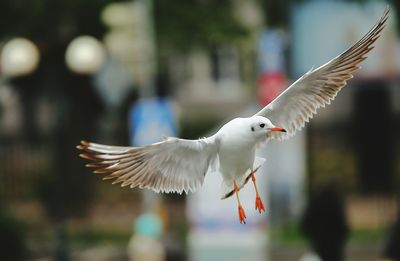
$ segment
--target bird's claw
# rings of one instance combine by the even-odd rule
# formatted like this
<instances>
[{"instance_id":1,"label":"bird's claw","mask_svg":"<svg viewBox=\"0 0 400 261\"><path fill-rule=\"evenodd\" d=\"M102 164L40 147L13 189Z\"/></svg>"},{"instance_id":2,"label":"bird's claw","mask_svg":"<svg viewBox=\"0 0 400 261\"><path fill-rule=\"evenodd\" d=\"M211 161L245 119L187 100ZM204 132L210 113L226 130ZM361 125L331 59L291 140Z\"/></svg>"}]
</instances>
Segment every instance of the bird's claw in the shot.
<instances>
[{"instance_id":1,"label":"bird's claw","mask_svg":"<svg viewBox=\"0 0 400 261\"><path fill-rule=\"evenodd\" d=\"M246 215L244 210L240 204L238 207L239 220L240 224L246 224L245 219L246 219Z\"/></svg>"},{"instance_id":2,"label":"bird's claw","mask_svg":"<svg viewBox=\"0 0 400 261\"><path fill-rule=\"evenodd\" d=\"M255 209L259 211L259 213L265 212L265 208L263 203L260 197L260 196L257 195L256 198L255 205Z\"/></svg>"}]
</instances>

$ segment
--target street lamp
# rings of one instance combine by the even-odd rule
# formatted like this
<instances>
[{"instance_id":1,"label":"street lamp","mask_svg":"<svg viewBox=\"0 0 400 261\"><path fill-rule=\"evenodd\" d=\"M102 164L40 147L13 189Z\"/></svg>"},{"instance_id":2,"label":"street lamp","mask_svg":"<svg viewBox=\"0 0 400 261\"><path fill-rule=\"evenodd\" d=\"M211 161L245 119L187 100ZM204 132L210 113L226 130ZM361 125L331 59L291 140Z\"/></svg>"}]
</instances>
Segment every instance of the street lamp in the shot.
<instances>
[{"instance_id":1,"label":"street lamp","mask_svg":"<svg viewBox=\"0 0 400 261\"><path fill-rule=\"evenodd\" d=\"M100 41L95 38L91 36L80 36L76 38L68 45L65 56L65 60L68 68L74 72L81 74L92 74L98 71L103 65L105 61L105 51L103 46Z\"/></svg>"},{"instance_id":2,"label":"street lamp","mask_svg":"<svg viewBox=\"0 0 400 261\"><path fill-rule=\"evenodd\" d=\"M4 77L13 77L26 75L32 73L37 67L39 62L40 56L39 51L35 44L29 40L24 38L14 38L6 43L3 47L1 51L0 63L1 67L1 72Z\"/></svg>"}]
</instances>

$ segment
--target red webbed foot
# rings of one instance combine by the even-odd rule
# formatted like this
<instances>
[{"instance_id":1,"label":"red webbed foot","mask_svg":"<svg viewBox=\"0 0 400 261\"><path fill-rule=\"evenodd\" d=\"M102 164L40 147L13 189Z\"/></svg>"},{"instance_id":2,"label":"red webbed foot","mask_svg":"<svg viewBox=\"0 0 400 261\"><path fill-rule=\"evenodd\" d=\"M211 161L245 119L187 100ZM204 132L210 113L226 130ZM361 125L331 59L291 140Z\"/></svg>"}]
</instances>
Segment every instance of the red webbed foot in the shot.
<instances>
[{"instance_id":1,"label":"red webbed foot","mask_svg":"<svg viewBox=\"0 0 400 261\"><path fill-rule=\"evenodd\" d=\"M259 213L264 212L265 212L265 208L263 203L260 197L260 196L257 195L256 198L255 205L255 209L259 211Z\"/></svg>"},{"instance_id":2,"label":"red webbed foot","mask_svg":"<svg viewBox=\"0 0 400 261\"><path fill-rule=\"evenodd\" d=\"M246 219L246 215L244 210L241 205L238 206L238 210L239 220L240 224L246 224L245 219Z\"/></svg>"}]
</instances>

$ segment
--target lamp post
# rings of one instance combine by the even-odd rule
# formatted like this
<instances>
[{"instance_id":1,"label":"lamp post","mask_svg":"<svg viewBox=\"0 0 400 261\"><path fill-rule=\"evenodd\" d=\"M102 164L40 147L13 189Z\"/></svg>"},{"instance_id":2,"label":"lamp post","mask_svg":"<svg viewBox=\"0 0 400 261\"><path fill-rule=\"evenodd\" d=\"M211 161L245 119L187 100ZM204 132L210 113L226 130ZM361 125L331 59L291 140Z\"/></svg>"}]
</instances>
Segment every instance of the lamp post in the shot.
<instances>
[{"instance_id":1,"label":"lamp post","mask_svg":"<svg viewBox=\"0 0 400 261\"><path fill-rule=\"evenodd\" d=\"M58 120L48 139L52 155L51 166L51 172L41 183L39 194L54 228L54 259L58 261L70 260L66 221L68 218L84 215L91 198L91 189L89 175L82 175L80 160L73 154L76 141L83 137L88 137L94 134L96 120L101 106L92 87L90 77L103 66L106 56L102 43L92 36L78 36L69 43L64 53L58 52L49 59L45 60L42 72L45 76L46 81L44 84L53 90L46 92L54 103L53 109ZM54 50L59 50L65 46L63 42L54 46ZM74 73L69 75L68 69ZM67 68L63 65L64 61Z\"/></svg>"},{"instance_id":2,"label":"lamp post","mask_svg":"<svg viewBox=\"0 0 400 261\"><path fill-rule=\"evenodd\" d=\"M0 88L9 92L12 94L19 92L19 95L23 101L23 105L22 109L24 110L22 115L25 115L24 124L25 125L22 129L30 136L34 133L32 126L33 126L34 117L32 117L32 113L33 102L30 97L34 91L31 87L31 89L22 88L18 91L19 83L11 81L15 78L31 75L37 68L40 60L40 55L38 47L30 40L22 37L18 37L8 40L3 46L0 53ZM11 89L10 85L14 85Z\"/></svg>"},{"instance_id":3,"label":"lamp post","mask_svg":"<svg viewBox=\"0 0 400 261\"><path fill-rule=\"evenodd\" d=\"M6 130L9 135L14 137L16 132L20 127L20 117L16 116L20 114L14 109L19 105L15 89L7 82L11 78L30 74L37 69L40 58L38 49L34 43L27 39L23 38L15 38L6 42L2 47L0 51L0 104L2 111L2 134ZM24 260L26 257L25 230L17 228L13 215L9 214L6 206L6 202L3 197L7 197L7 193L0 193L0 218L2 221L0 225L0 239L3 243L1 256L5 259L10 260ZM9 141L8 137L1 139L1 145L4 150L4 145L8 146L9 142L3 145L3 141ZM4 171L3 175L10 175L11 171ZM29 104L24 103L24 107L29 109ZM6 188L7 182L2 188Z\"/></svg>"}]
</instances>

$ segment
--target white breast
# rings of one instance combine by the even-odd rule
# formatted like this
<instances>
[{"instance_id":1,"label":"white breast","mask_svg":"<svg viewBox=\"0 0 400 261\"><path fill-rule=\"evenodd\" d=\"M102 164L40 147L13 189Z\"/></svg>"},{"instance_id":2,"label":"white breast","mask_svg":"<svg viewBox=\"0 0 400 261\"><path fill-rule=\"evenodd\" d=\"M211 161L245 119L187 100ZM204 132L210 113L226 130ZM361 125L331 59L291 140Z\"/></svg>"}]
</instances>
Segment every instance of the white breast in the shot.
<instances>
[{"instance_id":1,"label":"white breast","mask_svg":"<svg viewBox=\"0 0 400 261\"><path fill-rule=\"evenodd\" d=\"M223 127L218 134L220 139L219 154L220 171L226 181L233 181L245 175L247 170L253 166L255 155L256 141L252 137L248 135L249 131L243 125L242 119L234 119Z\"/></svg>"}]
</instances>

